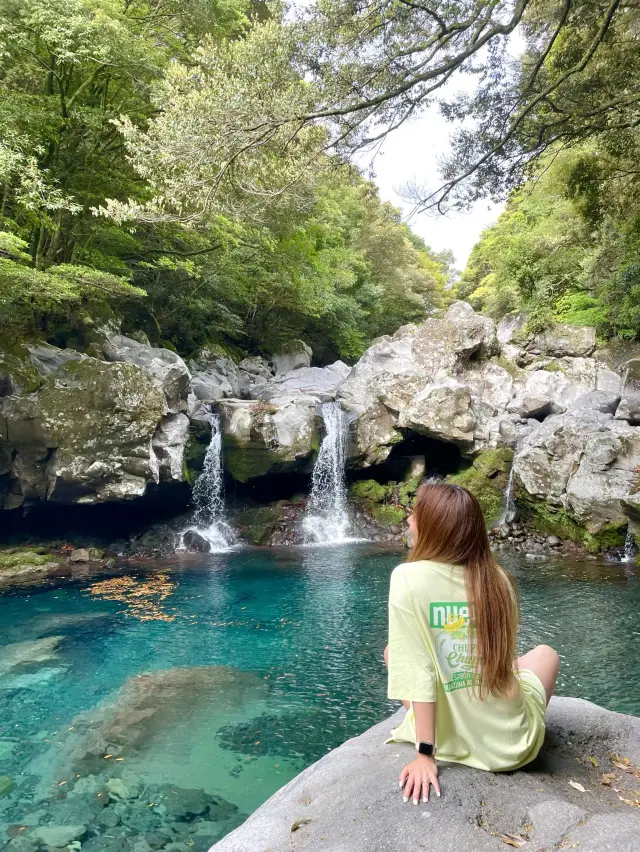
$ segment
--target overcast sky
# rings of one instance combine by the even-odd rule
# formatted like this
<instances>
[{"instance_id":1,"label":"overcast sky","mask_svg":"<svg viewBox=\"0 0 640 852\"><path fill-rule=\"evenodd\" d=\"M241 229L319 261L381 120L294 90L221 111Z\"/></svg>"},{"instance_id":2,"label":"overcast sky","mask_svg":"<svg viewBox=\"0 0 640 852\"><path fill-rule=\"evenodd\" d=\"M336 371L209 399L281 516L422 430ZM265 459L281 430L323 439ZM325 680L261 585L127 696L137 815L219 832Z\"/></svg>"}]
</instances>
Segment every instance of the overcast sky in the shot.
<instances>
[{"instance_id":1,"label":"overcast sky","mask_svg":"<svg viewBox=\"0 0 640 852\"><path fill-rule=\"evenodd\" d=\"M445 121L435 106L421 117L393 132L385 141L373 164L373 181L379 188L382 198L401 208L408 217L413 206L404 202L397 192L407 183L425 184L433 188L441 183L438 173L438 157L447 151L452 125ZM435 213L422 213L411 218L410 225L434 250L451 249L455 256L458 269L463 270L471 250L482 230L496 220L504 205L496 206L487 201L478 203L467 213L453 212L445 216ZM369 153L359 161L366 173L371 157Z\"/></svg>"},{"instance_id":2,"label":"overcast sky","mask_svg":"<svg viewBox=\"0 0 640 852\"><path fill-rule=\"evenodd\" d=\"M382 198L401 208L408 217L413 205L404 203L398 192L407 184L425 185L432 189L436 188L442 183L438 171L438 159L448 151L449 142L454 126L441 116L438 107L434 105L421 117L402 126L387 137L373 163L373 174L369 175L378 186ZM423 213L411 218L410 225L434 250L451 249L456 259L458 270L464 269L468 257L482 230L496 221L505 204L493 205L488 200L477 204L468 213L454 212L445 216L435 213ZM455 90L469 90L474 79L457 73L443 90L449 98ZM509 38L508 51L515 60L523 52L525 42L516 30ZM368 154L357 160L367 174L372 155Z\"/></svg>"}]
</instances>

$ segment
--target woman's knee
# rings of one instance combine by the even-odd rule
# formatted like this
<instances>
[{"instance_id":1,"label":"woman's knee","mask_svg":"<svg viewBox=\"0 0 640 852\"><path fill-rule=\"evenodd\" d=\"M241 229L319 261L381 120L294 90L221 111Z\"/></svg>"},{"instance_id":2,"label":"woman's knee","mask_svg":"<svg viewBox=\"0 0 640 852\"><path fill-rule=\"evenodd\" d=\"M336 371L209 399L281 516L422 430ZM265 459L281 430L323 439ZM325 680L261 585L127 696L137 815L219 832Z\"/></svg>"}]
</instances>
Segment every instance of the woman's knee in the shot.
<instances>
[{"instance_id":1,"label":"woman's knee","mask_svg":"<svg viewBox=\"0 0 640 852\"><path fill-rule=\"evenodd\" d=\"M383 653L384 661L385 664L388 668L389 653L388 644L384 649Z\"/></svg>"},{"instance_id":2,"label":"woman's knee","mask_svg":"<svg viewBox=\"0 0 640 852\"><path fill-rule=\"evenodd\" d=\"M555 667L556 671L558 669L560 660L559 655L555 649L547 645L539 645L533 650L538 653L538 655L544 659L547 665Z\"/></svg>"}]
</instances>

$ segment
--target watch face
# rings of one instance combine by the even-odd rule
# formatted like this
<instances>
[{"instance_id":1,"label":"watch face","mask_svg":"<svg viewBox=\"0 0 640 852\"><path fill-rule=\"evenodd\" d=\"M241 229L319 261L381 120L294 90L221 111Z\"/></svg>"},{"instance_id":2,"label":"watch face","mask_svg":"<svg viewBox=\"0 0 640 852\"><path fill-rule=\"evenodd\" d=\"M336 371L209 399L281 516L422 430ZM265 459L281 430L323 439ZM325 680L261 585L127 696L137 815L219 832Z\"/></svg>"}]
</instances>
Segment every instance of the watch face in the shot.
<instances>
[{"instance_id":1,"label":"watch face","mask_svg":"<svg viewBox=\"0 0 640 852\"><path fill-rule=\"evenodd\" d=\"M434 752L434 748L433 744L426 742L421 741L417 745L417 749L420 754L427 756L433 756Z\"/></svg>"}]
</instances>

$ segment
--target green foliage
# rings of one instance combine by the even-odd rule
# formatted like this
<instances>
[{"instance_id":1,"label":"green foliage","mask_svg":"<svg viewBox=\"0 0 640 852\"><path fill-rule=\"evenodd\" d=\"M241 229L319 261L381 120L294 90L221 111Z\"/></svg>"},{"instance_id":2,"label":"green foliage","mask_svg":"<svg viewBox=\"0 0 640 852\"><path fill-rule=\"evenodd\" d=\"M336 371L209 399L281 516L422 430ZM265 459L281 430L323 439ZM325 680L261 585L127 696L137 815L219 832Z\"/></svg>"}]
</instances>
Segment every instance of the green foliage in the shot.
<instances>
[{"instance_id":1,"label":"green foliage","mask_svg":"<svg viewBox=\"0 0 640 852\"><path fill-rule=\"evenodd\" d=\"M327 133L318 123L288 147L284 135L271 137L245 161L230 158L231 138L210 145L206 134L229 115L252 120L307 103L311 90L292 58L298 44L293 30L282 39L281 9L259 10L246 0L167 0L160 5L143 0L121 3L114 0L0 0L0 300L2 335L39 336L59 345L85 346L88 330L121 313L124 333L143 328L152 340L187 355L214 343L241 357L249 351L271 353L290 338L307 339L319 361L357 358L372 338L421 317L443 301L451 259L433 254L400 220L398 211L380 201L374 188L343 162L322 154L320 168L299 167L307 139L312 148ZM226 187L223 193L213 191L218 181Z\"/></svg>"},{"instance_id":2,"label":"green foliage","mask_svg":"<svg viewBox=\"0 0 640 852\"><path fill-rule=\"evenodd\" d=\"M592 145L570 152L556 152L530 180L512 194L504 211L495 225L485 231L473 251L458 286L457 293L490 315L499 318L506 310L523 309L529 314L528 329L536 332L553 320L576 325L594 325L601 337L640 338L640 198L632 180L622 181L621 174L634 169L640 141L630 137L622 152L614 152Z\"/></svg>"}]
</instances>

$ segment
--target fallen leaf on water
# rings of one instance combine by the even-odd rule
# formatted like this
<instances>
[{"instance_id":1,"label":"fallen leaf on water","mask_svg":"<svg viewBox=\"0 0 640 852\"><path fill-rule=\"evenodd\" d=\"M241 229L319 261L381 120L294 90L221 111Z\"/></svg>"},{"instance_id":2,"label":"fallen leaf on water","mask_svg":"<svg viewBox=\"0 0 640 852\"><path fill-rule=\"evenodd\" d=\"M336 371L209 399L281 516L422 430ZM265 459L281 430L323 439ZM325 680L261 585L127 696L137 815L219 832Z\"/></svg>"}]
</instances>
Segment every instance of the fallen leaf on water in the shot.
<instances>
[{"instance_id":1,"label":"fallen leaf on water","mask_svg":"<svg viewBox=\"0 0 640 852\"><path fill-rule=\"evenodd\" d=\"M587 791L586 790L583 785L579 783L572 780L571 779L568 783L572 787L580 792L584 793Z\"/></svg>"},{"instance_id":2,"label":"fallen leaf on water","mask_svg":"<svg viewBox=\"0 0 640 852\"><path fill-rule=\"evenodd\" d=\"M311 818L300 818L302 819L295 820L291 827L291 832L295 832L301 827L311 822Z\"/></svg>"},{"instance_id":3,"label":"fallen leaf on water","mask_svg":"<svg viewBox=\"0 0 640 852\"><path fill-rule=\"evenodd\" d=\"M589 758L589 759L595 768L599 767L599 762L595 756L591 755Z\"/></svg>"},{"instance_id":4,"label":"fallen leaf on water","mask_svg":"<svg viewBox=\"0 0 640 852\"><path fill-rule=\"evenodd\" d=\"M604 773L600 779L600 783L606 786L611 786L612 782L616 780L616 772L611 772L609 773Z\"/></svg>"},{"instance_id":5,"label":"fallen leaf on water","mask_svg":"<svg viewBox=\"0 0 640 852\"><path fill-rule=\"evenodd\" d=\"M518 848L526 843L526 839L519 835L509 834L503 834L498 836L502 841L504 843L513 847Z\"/></svg>"}]
</instances>

